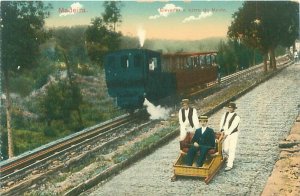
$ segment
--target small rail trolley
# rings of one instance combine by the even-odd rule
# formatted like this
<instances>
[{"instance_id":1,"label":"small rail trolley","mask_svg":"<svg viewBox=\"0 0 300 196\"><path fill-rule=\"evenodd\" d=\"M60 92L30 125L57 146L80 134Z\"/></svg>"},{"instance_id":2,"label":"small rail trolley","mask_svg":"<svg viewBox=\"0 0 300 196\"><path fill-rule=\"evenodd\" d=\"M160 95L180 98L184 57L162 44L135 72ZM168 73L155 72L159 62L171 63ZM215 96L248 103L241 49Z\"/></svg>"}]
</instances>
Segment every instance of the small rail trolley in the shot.
<instances>
[{"instance_id":1,"label":"small rail trolley","mask_svg":"<svg viewBox=\"0 0 300 196\"><path fill-rule=\"evenodd\" d=\"M195 162L194 162L192 166L187 166L183 164L184 157L186 156L186 153L182 151L178 158L173 166L174 172L174 174L170 181L175 181L177 178L177 176L188 176L205 178L205 183L208 184L212 179L215 175L221 168L225 162L225 159L222 154L222 144L223 140L220 133L215 133L216 139L216 146L215 148L208 151L208 154L204 163L202 167L196 167Z\"/></svg>"}]
</instances>

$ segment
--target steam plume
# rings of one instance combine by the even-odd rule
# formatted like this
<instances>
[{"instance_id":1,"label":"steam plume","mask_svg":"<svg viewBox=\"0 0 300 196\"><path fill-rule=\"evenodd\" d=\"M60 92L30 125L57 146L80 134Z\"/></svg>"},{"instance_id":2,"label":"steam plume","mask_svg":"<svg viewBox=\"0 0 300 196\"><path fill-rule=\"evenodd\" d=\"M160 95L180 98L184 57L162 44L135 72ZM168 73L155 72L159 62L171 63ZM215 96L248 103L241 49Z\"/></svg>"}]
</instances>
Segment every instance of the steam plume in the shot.
<instances>
[{"instance_id":1,"label":"steam plume","mask_svg":"<svg viewBox=\"0 0 300 196\"><path fill-rule=\"evenodd\" d=\"M167 119L170 113L170 109L159 106L161 105L155 106L145 98L144 104L142 105L146 106L147 110L147 111L150 115L150 119L154 120L157 119L163 119L163 120Z\"/></svg>"},{"instance_id":2,"label":"steam plume","mask_svg":"<svg viewBox=\"0 0 300 196\"><path fill-rule=\"evenodd\" d=\"M143 47L145 39L146 33L146 31L141 27L139 27L137 31L138 37L139 39L140 47Z\"/></svg>"}]
</instances>

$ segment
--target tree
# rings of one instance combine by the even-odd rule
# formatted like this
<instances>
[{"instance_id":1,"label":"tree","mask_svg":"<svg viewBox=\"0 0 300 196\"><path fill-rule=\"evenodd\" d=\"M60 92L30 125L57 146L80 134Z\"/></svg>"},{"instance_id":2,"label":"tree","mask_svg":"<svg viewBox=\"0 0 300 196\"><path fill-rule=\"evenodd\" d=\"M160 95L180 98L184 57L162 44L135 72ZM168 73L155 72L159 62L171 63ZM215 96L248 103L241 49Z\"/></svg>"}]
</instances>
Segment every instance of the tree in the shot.
<instances>
[{"instance_id":1,"label":"tree","mask_svg":"<svg viewBox=\"0 0 300 196\"><path fill-rule=\"evenodd\" d=\"M17 70L21 71L27 69L33 69L36 64L35 60L39 52L39 45L45 41L48 37L46 32L43 27L44 25L44 19L50 15L48 11L52 6L49 4L45 6L43 2L36 2L28 1L24 2L18 1L1 1L1 22L2 40L1 51L2 53L1 64L4 80L4 86L6 98L6 122L8 137L8 154L9 158L14 157L13 147L13 143L11 121L11 104L9 84L9 80L11 76L16 73Z\"/></svg>"},{"instance_id":2,"label":"tree","mask_svg":"<svg viewBox=\"0 0 300 196\"><path fill-rule=\"evenodd\" d=\"M47 89L46 95L42 98L40 102L40 107L42 112L42 118L46 121L48 130L51 128L51 123L54 121L63 121L65 125L69 125L71 123L71 125L76 125L76 127L73 126L72 129L76 129L75 131L82 129L82 124L81 115L79 111L79 106L82 101L82 96L79 89L77 85L71 85L68 80L59 80L61 81L51 83ZM73 111L77 113L77 117L78 119L74 120L73 115L72 116ZM79 122L77 123L72 123L70 121Z\"/></svg>"},{"instance_id":3,"label":"tree","mask_svg":"<svg viewBox=\"0 0 300 196\"><path fill-rule=\"evenodd\" d=\"M73 69L78 69L77 65L82 64L88 62L87 53L87 51L85 45L85 33L87 26L75 26L73 27L61 27L53 29L51 29L52 34L55 45L59 45L58 46L66 51L70 61L74 65ZM61 52L60 51L56 51L56 54Z\"/></svg>"},{"instance_id":4,"label":"tree","mask_svg":"<svg viewBox=\"0 0 300 196\"><path fill-rule=\"evenodd\" d=\"M105 53L109 50L108 47L108 38L109 32L105 26L103 21L101 17L97 17L93 19L92 20L92 25L87 28L86 33L86 39L88 54L90 58L90 60L94 62L99 63L101 62L103 58Z\"/></svg>"},{"instance_id":5,"label":"tree","mask_svg":"<svg viewBox=\"0 0 300 196\"><path fill-rule=\"evenodd\" d=\"M90 58L90 60L98 64L100 64L103 60L105 54L110 51L116 50L120 48L121 39L121 33L108 30L107 25L106 27L105 23L101 17L97 17L93 19L92 20L92 25L87 28L86 33L86 43L88 54Z\"/></svg>"},{"instance_id":6,"label":"tree","mask_svg":"<svg viewBox=\"0 0 300 196\"><path fill-rule=\"evenodd\" d=\"M65 119L69 117L70 112L73 110L77 112L78 124L79 124L78 129L83 128L83 124L82 117L80 109L80 106L82 102L82 96L79 89L78 84L74 79L74 70L76 70L79 63L83 61L85 55L79 54L85 52L83 45L83 41L81 36L84 32L83 29L77 28L63 28L54 32L54 36L56 43L56 51L60 57L61 61L65 62L67 74L68 84L65 85L63 89L66 91L70 91L70 93L63 97L64 101L57 103L61 105L61 112L65 114L65 110L69 110L64 117Z\"/></svg>"},{"instance_id":7,"label":"tree","mask_svg":"<svg viewBox=\"0 0 300 196\"><path fill-rule=\"evenodd\" d=\"M119 1L105 1L103 4L105 11L102 15L103 20L107 26L108 26L110 31L116 32L116 26L117 24L122 22L122 18L121 11L122 3Z\"/></svg>"},{"instance_id":8,"label":"tree","mask_svg":"<svg viewBox=\"0 0 300 196\"><path fill-rule=\"evenodd\" d=\"M231 38L238 39L247 45L253 48L257 48L264 56L264 70L267 71L267 55L270 54L270 68L276 69L275 49L278 45L283 44L287 46L295 41L298 35L298 30L299 22L298 18L299 14L299 3L288 1L246 1L243 5L233 16L233 20L228 30L228 36Z\"/></svg>"},{"instance_id":9,"label":"tree","mask_svg":"<svg viewBox=\"0 0 300 196\"><path fill-rule=\"evenodd\" d=\"M218 47L218 50L217 61L220 66L220 70L219 71L226 75L230 74L235 72L236 70L237 61L238 61L234 50L233 43L229 41L226 43L223 41L221 41Z\"/></svg>"}]
</instances>

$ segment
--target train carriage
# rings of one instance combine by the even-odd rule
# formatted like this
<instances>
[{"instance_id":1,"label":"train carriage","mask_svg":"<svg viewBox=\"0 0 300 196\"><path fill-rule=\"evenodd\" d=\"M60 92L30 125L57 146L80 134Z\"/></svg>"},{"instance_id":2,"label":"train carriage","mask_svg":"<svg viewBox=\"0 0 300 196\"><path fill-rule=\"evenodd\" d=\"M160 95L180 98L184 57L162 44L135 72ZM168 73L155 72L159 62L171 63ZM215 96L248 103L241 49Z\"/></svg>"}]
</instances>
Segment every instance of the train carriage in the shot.
<instances>
[{"instance_id":1,"label":"train carriage","mask_svg":"<svg viewBox=\"0 0 300 196\"><path fill-rule=\"evenodd\" d=\"M205 84L216 80L217 74L216 58L217 52L213 51L212 52L182 53L162 54L162 63L163 71L168 71L174 73L176 76L176 85L177 91L181 91L181 90L201 84Z\"/></svg>"}]
</instances>

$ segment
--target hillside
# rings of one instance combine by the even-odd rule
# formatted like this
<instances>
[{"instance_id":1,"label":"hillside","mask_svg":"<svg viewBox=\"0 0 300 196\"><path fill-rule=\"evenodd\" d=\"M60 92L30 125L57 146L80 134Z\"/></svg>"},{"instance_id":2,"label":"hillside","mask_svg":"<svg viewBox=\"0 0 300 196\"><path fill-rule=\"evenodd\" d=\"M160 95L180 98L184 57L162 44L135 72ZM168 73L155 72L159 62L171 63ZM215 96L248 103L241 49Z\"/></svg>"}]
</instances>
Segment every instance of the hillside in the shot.
<instances>
[{"instance_id":1,"label":"hillside","mask_svg":"<svg viewBox=\"0 0 300 196\"><path fill-rule=\"evenodd\" d=\"M213 37L215 38L210 38L199 40L188 41L180 40L174 40L152 39L146 39L143 48L162 51L164 53L186 52L199 52L212 51L216 51L221 40L226 40L226 38L222 37ZM132 37L124 36L122 39L122 48L135 48L139 47L139 42L137 37Z\"/></svg>"},{"instance_id":2,"label":"hillside","mask_svg":"<svg viewBox=\"0 0 300 196\"><path fill-rule=\"evenodd\" d=\"M61 119L52 121L50 127L44 119L44 109L41 105L41 100L43 100L49 87L55 85L59 82L66 80L66 72L63 71L58 74L49 76L47 83L40 88L31 92L29 96L22 96L16 92L12 93L12 101L13 105L12 110L12 117L13 133L15 153L17 155L40 146L49 142L68 135L76 131L78 131L75 113L72 115L71 122L67 123ZM74 79L75 83L77 83L81 93L83 100L80 106L80 110L83 122L83 128L89 127L117 116L124 112L117 108L115 104L115 100L108 96L105 80L105 74L102 72L94 76L84 76L75 74ZM4 133L1 138L3 142L1 146L2 155L6 159L6 133Z\"/></svg>"}]
</instances>

